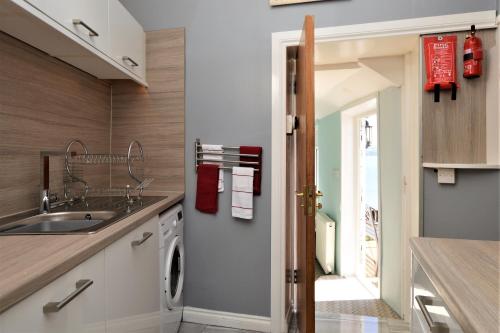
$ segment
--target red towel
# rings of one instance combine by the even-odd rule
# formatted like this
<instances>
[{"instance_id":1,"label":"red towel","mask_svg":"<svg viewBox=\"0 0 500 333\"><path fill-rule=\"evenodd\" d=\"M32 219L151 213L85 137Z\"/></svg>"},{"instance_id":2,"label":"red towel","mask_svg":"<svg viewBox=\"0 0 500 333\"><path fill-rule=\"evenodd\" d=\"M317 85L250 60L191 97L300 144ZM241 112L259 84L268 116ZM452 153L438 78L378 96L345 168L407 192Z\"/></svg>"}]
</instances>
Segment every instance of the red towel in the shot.
<instances>
[{"instance_id":1,"label":"red towel","mask_svg":"<svg viewBox=\"0 0 500 333\"><path fill-rule=\"evenodd\" d=\"M251 154L258 155L258 158L250 157L240 157L240 161L258 162L258 165L239 164L243 167L254 167L255 169L259 169L259 171L255 171L254 174L253 187L254 195L261 195L261 186L262 164L262 151L263 151L262 147L250 146L240 146L240 154Z\"/></svg>"},{"instance_id":2,"label":"red towel","mask_svg":"<svg viewBox=\"0 0 500 333\"><path fill-rule=\"evenodd\" d=\"M197 172L198 174L197 180L196 209L202 212L213 214L217 213L218 207L218 189L219 167L218 165L208 164L202 164L198 166Z\"/></svg>"}]
</instances>

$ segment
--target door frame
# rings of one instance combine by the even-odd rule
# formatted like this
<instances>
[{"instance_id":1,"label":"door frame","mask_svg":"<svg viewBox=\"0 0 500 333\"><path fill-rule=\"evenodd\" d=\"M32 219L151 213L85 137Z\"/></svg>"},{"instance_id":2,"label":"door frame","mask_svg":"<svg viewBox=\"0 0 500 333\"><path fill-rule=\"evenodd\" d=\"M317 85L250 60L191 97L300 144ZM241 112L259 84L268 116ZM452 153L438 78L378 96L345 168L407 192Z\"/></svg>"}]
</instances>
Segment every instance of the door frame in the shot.
<instances>
[{"instance_id":1,"label":"door frame","mask_svg":"<svg viewBox=\"0 0 500 333\"><path fill-rule=\"evenodd\" d=\"M300 37L300 30L272 33L272 122L271 201L271 332L286 332L287 328L285 302L285 235L286 181L284 171L286 164L286 47L298 45ZM471 25L475 24L478 29L497 28L497 15L495 10L485 11L388 21L323 28L316 28L315 33L316 42L322 42L416 34L426 34L442 32L463 31L469 30ZM410 147L408 158L403 164L404 181L406 185L403 207L403 216L407 217L410 222L403 225L403 233L406 240L421 233L421 185L420 150L421 141L420 128L420 95L416 94L417 110L413 115L411 119L403 117L403 130L406 134L407 142L403 143L406 147ZM403 244L405 261L404 274L409 276L409 248ZM402 296L408 300L409 283Z\"/></svg>"},{"instance_id":2,"label":"door frame","mask_svg":"<svg viewBox=\"0 0 500 333\"><path fill-rule=\"evenodd\" d=\"M354 217L355 225L355 234L356 254L355 252L356 263L354 271L354 276L368 289L370 289L366 280L366 247L364 247L364 253L362 248L364 241L362 236L366 236L366 227L364 222L363 225L361 219L365 220L365 212L362 204L366 202L361 200L364 189L363 185L361 169L361 161L363 149L358 138L356 146L354 161L355 168L354 173L354 183L356 184L355 193L356 204ZM377 117L377 124L378 122L378 95L375 99L376 105L375 109L354 116L355 133L360 134L363 129L361 123L362 119L368 118L373 115ZM380 189L380 177L378 158L379 153L377 150L377 176L376 180L378 189ZM379 251L382 245L379 245L377 252L377 263L380 264L381 251ZM376 193L380 203L380 190ZM379 281L379 288L380 286L380 273L377 278ZM378 146L378 137L377 139L377 148Z\"/></svg>"},{"instance_id":3,"label":"door frame","mask_svg":"<svg viewBox=\"0 0 500 333\"><path fill-rule=\"evenodd\" d=\"M340 265L338 265L338 273L343 276L356 276L358 261L358 226L359 214L358 203L359 188L358 179L359 170L354 171L358 165L359 151L357 136L359 126L356 121L365 114L378 112L378 94L373 94L353 102L337 112L341 112L341 138L342 143L341 152L341 197L344 198L341 202L342 219L351 221L352 223L336 226L340 233L339 241L340 249L340 256ZM346 242L343 240L356 238L356 242ZM352 260L351 264L345 263L348 259ZM354 254L351 256L347 255L350 253Z\"/></svg>"}]
</instances>

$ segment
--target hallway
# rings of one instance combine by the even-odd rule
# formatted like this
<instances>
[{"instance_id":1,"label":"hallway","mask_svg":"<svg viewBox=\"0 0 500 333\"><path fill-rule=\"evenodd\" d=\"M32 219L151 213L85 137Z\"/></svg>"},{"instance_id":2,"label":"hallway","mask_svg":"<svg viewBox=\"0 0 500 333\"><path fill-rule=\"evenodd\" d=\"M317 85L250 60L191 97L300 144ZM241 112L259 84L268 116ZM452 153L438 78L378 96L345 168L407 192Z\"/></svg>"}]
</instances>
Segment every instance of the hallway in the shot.
<instances>
[{"instance_id":1,"label":"hallway","mask_svg":"<svg viewBox=\"0 0 500 333\"><path fill-rule=\"evenodd\" d=\"M316 261L315 274L316 272L315 291L315 305L316 313L327 314L342 314L373 317L377 318L394 319L400 319L397 313L390 308L384 301L377 298L356 278L344 278L337 275L324 275L320 266Z\"/></svg>"}]
</instances>

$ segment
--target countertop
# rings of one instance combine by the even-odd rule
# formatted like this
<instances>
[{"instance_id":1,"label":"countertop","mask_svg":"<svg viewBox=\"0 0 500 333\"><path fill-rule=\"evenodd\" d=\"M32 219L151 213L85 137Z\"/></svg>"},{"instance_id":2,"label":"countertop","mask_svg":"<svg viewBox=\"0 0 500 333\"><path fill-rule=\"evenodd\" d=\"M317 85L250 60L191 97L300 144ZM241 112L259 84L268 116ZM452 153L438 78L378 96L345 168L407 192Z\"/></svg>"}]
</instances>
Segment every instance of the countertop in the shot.
<instances>
[{"instance_id":1,"label":"countertop","mask_svg":"<svg viewBox=\"0 0 500 333\"><path fill-rule=\"evenodd\" d=\"M94 234L86 235L32 235L4 236L0 237L0 313L43 287L97 253L109 245L162 211L169 208L184 199L184 194L180 192L156 192L150 194L166 196L166 198Z\"/></svg>"},{"instance_id":2,"label":"countertop","mask_svg":"<svg viewBox=\"0 0 500 333\"><path fill-rule=\"evenodd\" d=\"M499 303L500 299L500 242L494 241L424 238L412 238L411 247L414 254L453 316L465 332L498 332L500 313Z\"/></svg>"}]
</instances>

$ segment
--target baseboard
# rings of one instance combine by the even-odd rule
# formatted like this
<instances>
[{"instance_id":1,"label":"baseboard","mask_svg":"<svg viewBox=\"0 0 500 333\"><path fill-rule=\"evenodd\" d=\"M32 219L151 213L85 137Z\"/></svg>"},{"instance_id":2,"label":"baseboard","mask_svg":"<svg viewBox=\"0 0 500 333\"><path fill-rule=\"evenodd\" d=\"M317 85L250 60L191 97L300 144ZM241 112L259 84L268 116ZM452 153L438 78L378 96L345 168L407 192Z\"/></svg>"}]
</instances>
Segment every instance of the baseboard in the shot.
<instances>
[{"instance_id":1,"label":"baseboard","mask_svg":"<svg viewBox=\"0 0 500 333\"><path fill-rule=\"evenodd\" d=\"M269 333L271 332L271 321L270 317L266 317L234 313L210 310L185 306L183 313L183 321L200 324L217 326L245 330L250 330Z\"/></svg>"}]
</instances>

